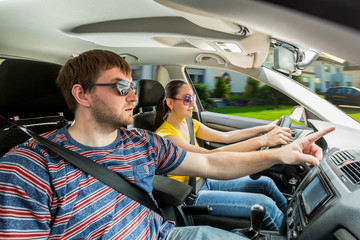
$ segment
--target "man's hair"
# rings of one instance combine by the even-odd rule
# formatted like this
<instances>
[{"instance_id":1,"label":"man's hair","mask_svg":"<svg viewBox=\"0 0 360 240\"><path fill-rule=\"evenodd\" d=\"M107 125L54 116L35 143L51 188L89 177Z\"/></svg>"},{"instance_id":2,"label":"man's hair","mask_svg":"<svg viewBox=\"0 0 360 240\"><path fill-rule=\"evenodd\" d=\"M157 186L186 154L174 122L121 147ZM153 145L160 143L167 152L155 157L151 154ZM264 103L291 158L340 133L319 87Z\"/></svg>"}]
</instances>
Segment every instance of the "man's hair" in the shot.
<instances>
[{"instance_id":1,"label":"man's hair","mask_svg":"<svg viewBox=\"0 0 360 240\"><path fill-rule=\"evenodd\" d=\"M128 63L119 55L113 52L105 50L101 50L97 49L84 52L75 57L73 57L66 62L62 67L60 71L56 80L57 85L64 97L66 101L68 108L74 112L77 107L77 102L72 94L72 87L76 84L93 84L102 72L116 67L120 69L127 77L131 75L131 69ZM93 86L83 86L84 91L86 92L91 90Z\"/></svg>"}]
</instances>

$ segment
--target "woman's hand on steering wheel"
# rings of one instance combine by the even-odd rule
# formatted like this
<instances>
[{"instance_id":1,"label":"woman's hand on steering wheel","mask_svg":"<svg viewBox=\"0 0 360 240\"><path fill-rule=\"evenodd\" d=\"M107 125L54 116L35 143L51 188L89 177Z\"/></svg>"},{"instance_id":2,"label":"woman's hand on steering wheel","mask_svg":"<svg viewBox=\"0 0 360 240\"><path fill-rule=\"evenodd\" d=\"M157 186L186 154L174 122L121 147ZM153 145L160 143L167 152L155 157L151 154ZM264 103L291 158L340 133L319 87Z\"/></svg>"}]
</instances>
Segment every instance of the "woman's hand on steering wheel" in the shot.
<instances>
[{"instance_id":1,"label":"woman's hand on steering wheel","mask_svg":"<svg viewBox=\"0 0 360 240\"><path fill-rule=\"evenodd\" d=\"M290 140L291 135L291 131L290 128L286 127L275 126L272 130L261 137L262 138L263 146L271 147L281 145L286 145Z\"/></svg>"},{"instance_id":2,"label":"woman's hand on steering wheel","mask_svg":"<svg viewBox=\"0 0 360 240\"><path fill-rule=\"evenodd\" d=\"M275 122L276 123L274 128L269 132L262 137L266 138L264 140L264 146L259 150L265 150L269 148L270 147L280 147L281 145L285 145L290 140L291 134L291 129L290 131L291 124L291 120L290 116L286 115L284 115L277 121L275 121L268 126L273 126Z\"/></svg>"}]
</instances>

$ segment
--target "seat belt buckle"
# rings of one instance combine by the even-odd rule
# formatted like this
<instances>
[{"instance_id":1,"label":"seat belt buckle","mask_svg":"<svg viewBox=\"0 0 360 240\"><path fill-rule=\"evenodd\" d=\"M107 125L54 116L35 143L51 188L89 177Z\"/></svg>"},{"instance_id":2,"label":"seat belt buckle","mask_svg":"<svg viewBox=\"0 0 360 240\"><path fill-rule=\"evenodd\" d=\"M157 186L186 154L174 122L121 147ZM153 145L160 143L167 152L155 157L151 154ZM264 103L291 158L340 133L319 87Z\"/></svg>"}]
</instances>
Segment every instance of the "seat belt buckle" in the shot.
<instances>
[{"instance_id":1,"label":"seat belt buckle","mask_svg":"<svg viewBox=\"0 0 360 240\"><path fill-rule=\"evenodd\" d=\"M195 200L196 199L198 195L194 193L190 193L187 198L186 198L184 202L188 205L192 205Z\"/></svg>"}]
</instances>

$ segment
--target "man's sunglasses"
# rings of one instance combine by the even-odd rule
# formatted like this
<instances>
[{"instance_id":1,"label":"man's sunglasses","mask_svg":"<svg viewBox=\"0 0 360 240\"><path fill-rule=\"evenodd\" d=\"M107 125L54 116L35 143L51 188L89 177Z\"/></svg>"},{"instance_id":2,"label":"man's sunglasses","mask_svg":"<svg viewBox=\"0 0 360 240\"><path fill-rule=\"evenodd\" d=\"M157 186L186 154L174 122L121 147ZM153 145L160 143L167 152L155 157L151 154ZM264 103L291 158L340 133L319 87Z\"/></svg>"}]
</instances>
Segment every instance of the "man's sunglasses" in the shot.
<instances>
[{"instance_id":1,"label":"man's sunglasses","mask_svg":"<svg viewBox=\"0 0 360 240\"><path fill-rule=\"evenodd\" d=\"M119 80L118 82L114 83L110 83L86 84L80 84L83 86L112 86L116 87L117 91L120 96L126 96L129 92L131 88L136 95L136 85L134 82L130 82L125 80Z\"/></svg>"},{"instance_id":2,"label":"man's sunglasses","mask_svg":"<svg viewBox=\"0 0 360 240\"><path fill-rule=\"evenodd\" d=\"M191 103L196 101L196 96L195 94L191 95L190 94L186 94L182 99L178 98L172 98L170 99L178 100L182 100L184 105L187 106L189 106Z\"/></svg>"}]
</instances>

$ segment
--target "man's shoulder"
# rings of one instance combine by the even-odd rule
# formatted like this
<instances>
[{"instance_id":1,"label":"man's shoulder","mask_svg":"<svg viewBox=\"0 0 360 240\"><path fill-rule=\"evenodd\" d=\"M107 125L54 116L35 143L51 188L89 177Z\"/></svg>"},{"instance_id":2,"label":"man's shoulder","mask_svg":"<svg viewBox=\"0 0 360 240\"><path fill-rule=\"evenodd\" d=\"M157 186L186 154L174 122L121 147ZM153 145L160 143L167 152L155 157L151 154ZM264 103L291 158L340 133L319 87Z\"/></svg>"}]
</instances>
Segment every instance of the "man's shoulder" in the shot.
<instances>
[{"instance_id":1,"label":"man's shoulder","mask_svg":"<svg viewBox=\"0 0 360 240\"><path fill-rule=\"evenodd\" d=\"M168 140L170 143L170 140L165 139L161 134L157 133L155 133L152 131L147 130L139 128L134 128L130 129L126 129L125 131L127 136L134 142L145 142L145 141L149 143L154 147L159 147L163 146L168 145Z\"/></svg>"},{"instance_id":2,"label":"man's shoulder","mask_svg":"<svg viewBox=\"0 0 360 240\"><path fill-rule=\"evenodd\" d=\"M154 132L147 130L139 128L133 128L129 129L123 129L124 133L131 138L137 137L152 138L157 135Z\"/></svg>"},{"instance_id":3,"label":"man's shoulder","mask_svg":"<svg viewBox=\"0 0 360 240\"><path fill-rule=\"evenodd\" d=\"M22 152L26 153L26 152L30 153L31 152L44 153L44 146L37 140L31 137L30 138L23 142L13 147L8 153L9 154L14 153L19 154L18 151ZM57 129L43 133L39 134L41 136L51 141L62 141L66 138L62 127L61 129Z\"/></svg>"}]
</instances>

